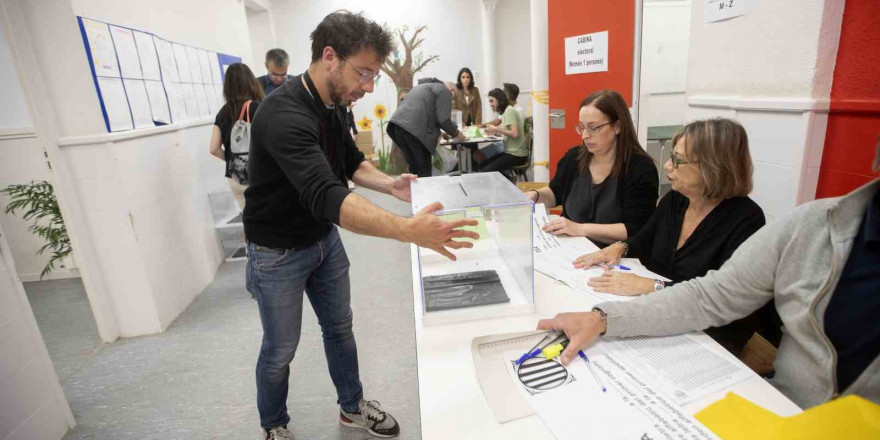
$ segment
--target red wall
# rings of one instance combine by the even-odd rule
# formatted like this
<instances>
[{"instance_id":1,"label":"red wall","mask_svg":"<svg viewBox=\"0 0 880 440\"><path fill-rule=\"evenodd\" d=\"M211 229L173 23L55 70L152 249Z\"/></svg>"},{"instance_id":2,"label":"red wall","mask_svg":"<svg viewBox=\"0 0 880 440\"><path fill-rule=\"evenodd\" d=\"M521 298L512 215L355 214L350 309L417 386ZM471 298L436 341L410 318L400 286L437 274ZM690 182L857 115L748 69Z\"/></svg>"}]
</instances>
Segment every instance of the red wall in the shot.
<instances>
[{"instance_id":1,"label":"red wall","mask_svg":"<svg viewBox=\"0 0 880 440\"><path fill-rule=\"evenodd\" d=\"M604 89L615 89L631 105L633 66L634 28L634 1L584 0L549 0L548 13L549 109L564 109L566 113L565 129L550 129L549 164L551 179L555 172L557 163L569 148L580 143L581 139L573 129L577 122L580 102L593 91ZM569 37L608 30L609 34L608 72L570 75L565 74L564 39Z\"/></svg>"},{"instance_id":2,"label":"red wall","mask_svg":"<svg viewBox=\"0 0 880 440\"><path fill-rule=\"evenodd\" d=\"M880 130L880 0L846 0L839 46L833 78L829 117L816 197L830 197L842 195L876 178L871 169Z\"/></svg>"}]
</instances>

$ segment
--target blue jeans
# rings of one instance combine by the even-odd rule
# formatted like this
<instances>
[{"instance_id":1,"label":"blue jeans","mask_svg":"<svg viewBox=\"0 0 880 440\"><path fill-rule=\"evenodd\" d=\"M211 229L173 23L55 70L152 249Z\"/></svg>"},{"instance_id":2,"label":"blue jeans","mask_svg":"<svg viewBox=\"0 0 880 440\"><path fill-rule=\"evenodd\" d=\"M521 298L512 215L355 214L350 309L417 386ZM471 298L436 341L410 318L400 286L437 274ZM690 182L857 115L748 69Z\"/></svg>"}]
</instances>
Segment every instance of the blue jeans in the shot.
<instances>
[{"instance_id":1,"label":"blue jeans","mask_svg":"<svg viewBox=\"0 0 880 440\"><path fill-rule=\"evenodd\" d=\"M321 327L325 353L331 378L336 388L339 405L347 411L356 411L363 394L359 375L357 350L352 328L352 311L350 305L349 261L338 232L335 226L328 235L312 246L298 250L285 250L271 249L247 243L247 288L257 301L264 334L256 369L257 401L262 427L269 428L290 423L286 402L288 394L289 364L293 360L300 337L302 319L303 291L307 295Z\"/></svg>"}]
</instances>

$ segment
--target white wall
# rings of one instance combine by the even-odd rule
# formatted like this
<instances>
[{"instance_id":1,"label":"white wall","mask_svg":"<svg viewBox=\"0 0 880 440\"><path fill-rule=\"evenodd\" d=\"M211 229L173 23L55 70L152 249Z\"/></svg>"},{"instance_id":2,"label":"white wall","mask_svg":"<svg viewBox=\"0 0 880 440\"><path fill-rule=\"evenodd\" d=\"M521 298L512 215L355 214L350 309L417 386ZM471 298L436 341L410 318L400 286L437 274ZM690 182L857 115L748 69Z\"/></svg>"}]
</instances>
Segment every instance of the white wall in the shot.
<instances>
[{"instance_id":1,"label":"white wall","mask_svg":"<svg viewBox=\"0 0 880 440\"><path fill-rule=\"evenodd\" d=\"M275 47L275 39L272 30L272 24L270 12L266 11L257 11L247 8L247 19L252 51L252 63L254 64L249 65L256 76L262 76L265 72L264 61L266 52Z\"/></svg>"},{"instance_id":2,"label":"white wall","mask_svg":"<svg viewBox=\"0 0 880 440\"><path fill-rule=\"evenodd\" d=\"M3 104L0 108L0 157L5 159L0 161L0 189L12 184L23 184L32 181L54 181L42 148L37 140L28 108L9 49L6 37L5 23L0 19L0 79L0 100ZM49 258L49 253L42 255L35 255L45 242L27 230L31 223L21 219L22 211L15 215L3 213L10 199L4 193L0 198L0 226L9 233L8 239L20 278L26 281L36 281ZM56 270L49 277L66 277L78 273L61 268L56 262Z\"/></svg>"},{"instance_id":3,"label":"white wall","mask_svg":"<svg viewBox=\"0 0 880 440\"><path fill-rule=\"evenodd\" d=\"M770 219L783 215L798 203L810 200L814 197L824 140L831 80L842 18L843 2L831 0L778 0L771 2L753 2L749 15L714 23L704 23L704 2L695 2L692 13L687 86L688 103L687 118L692 119L721 116L739 120L748 132L751 152L755 163L755 188L752 196Z\"/></svg>"},{"instance_id":4,"label":"white wall","mask_svg":"<svg viewBox=\"0 0 880 440\"><path fill-rule=\"evenodd\" d=\"M416 75L416 79L423 77L436 77L442 80L454 81L459 70L467 66L474 72L475 82L483 94L484 114L490 114L486 93L492 88L501 86L486 84L483 73L483 53L481 13L482 5L479 0L393 0L381 2L366 2L351 0L330 0L319 2L300 0L274 0L271 5L278 45L291 55L291 74L299 74L307 68L311 58L309 34L327 14L338 9L346 9L356 12L363 11L367 17L381 24L387 24L393 29L405 25L410 26L410 34L416 26L427 24L429 28L420 34L426 38L420 49L425 56L438 55L440 59L430 64ZM504 82L516 82L522 90L528 90L531 83L529 24L529 2L525 0L503 0L496 7L496 46L501 53L497 58L498 78ZM353 110L358 121L365 115L377 123L372 108L381 102L393 113L396 106L396 88L384 74L373 94L369 94L359 101ZM374 135L375 143L379 143L378 135Z\"/></svg>"},{"instance_id":5,"label":"white wall","mask_svg":"<svg viewBox=\"0 0 880 440\"><path fill-rule=\"evenodd\" d=\"M497 52L496 63L498 83L490 88L496 87L501 88L503 83L513 83L519 86L521 93L518 103L526 110L529 106L530 95L522 92L530 90L532 81L530 22L530 0L502 0L497 3L495 16L496 46ZM485 95L489 89L481 89ZM484 98L486 105L488 110L488 99Z\"/></svg>"},{"instance_id":6,"label":"white wall","mask_svg":"<svg viewBox=\"0 0 880 440\"><path fill-rule=\"evenodd\" d=\"M249 59L251 51L244 4L237 0L122 2L99 0L14 0L8 3L15 23L17 52L21 62L26 94L34 96L37 133L51 157L59 190L66 193L60 198L102 338L111 341L120 336L134 336L163 331L211 280L223 258L212 221L207 193L228 190L221 161L209 156L208 151L212 117L184 124L116 134L106 133L75 16L80 15L155 33L167 39ZM60 94L59 84L72 91Z\"/></svg>"},{"instance_id":7,"label":"white wall","mask_svg":"<svg viewBox=\"0 0 880 440\"><path fill-rule=\"evenodd\" d=\"M685 121L686 99L686 88L691 12L691 0L658 0L645 2L643 7L642 50L640 87L641 103L640 131L642 121L646 122L645 127L681 124Z\"/></svg>"},{"instance_id":8,"label":"white wall","mask_svg":"<svg viewBox=\"0 0 880 440\"><path fill-rule=\"evenodd\" d=\"M61 439L74 424L74 420L63 394L56 374L50 360L23 288L17 276L14 262L6 240L4 229L0 225L0 390L0 439L13 440L39 439L44 440Z\"/></svg>"}]
</instances>

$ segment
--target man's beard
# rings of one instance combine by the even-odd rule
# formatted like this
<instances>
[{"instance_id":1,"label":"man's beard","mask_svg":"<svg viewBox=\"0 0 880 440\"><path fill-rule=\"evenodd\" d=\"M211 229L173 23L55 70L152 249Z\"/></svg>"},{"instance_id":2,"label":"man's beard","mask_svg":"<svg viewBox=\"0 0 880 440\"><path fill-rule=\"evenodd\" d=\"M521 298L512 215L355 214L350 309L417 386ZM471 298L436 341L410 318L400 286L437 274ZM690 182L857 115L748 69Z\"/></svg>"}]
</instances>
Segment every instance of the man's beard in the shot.
<instances>
[{"instance_id":1,"label":"man's beard","mask_svg":"<svg viewBox=\"0 0 880 440\"><path fill-rule=\"evenodd\" d=\"M350 103L343 100L343 97L341 96L340 87L337 86L335 79L337 78L341 79L341 75L338 71L334 73L332 71L327 80L327 88L330 98L334 105L338 106L347 107Z\"/></svg>"}]
</instances>

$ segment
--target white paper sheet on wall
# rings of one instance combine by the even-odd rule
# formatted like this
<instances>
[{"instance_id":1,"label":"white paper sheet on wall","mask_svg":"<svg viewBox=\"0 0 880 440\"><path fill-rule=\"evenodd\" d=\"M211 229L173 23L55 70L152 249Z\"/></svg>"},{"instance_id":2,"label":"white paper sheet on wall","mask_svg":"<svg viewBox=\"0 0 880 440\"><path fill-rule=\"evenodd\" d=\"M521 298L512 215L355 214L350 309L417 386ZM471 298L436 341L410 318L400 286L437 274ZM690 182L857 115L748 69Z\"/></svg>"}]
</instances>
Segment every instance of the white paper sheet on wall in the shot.
<instances>
[{"instance_id":1,"label":"white paper sheet on wall","mask_svg":"<svg viewBox=\"0 0 880 440\"><path fill-rule=\"evenodd\" d=\"M183 91L178 83L174 82L165 82L164 84L169 103L169 107L173 123L181 123L187 121L189 118L187 112L185 100L183 95Z\"/></svg>"},{"instance_id":2,"label":"white paper sheet on wall","mask_svg":"<svg viewBox=\"0 0 880 440\"><path fill-rule=\"evenodd\" d=\"M187 46L186 48L187 58L189 65L190 72L191 78L190 82L195 83L202 83L203 79L201 74L201 70L198 57L198 52L196 48Z\"/></svg>"},{"instance_id":3,"label":"white paper sheet on wall","mask_svg":"<svg viewBox=\"0 0 880 440\"><path fill-rule=\"evenodd\" d=\"M154 36L152 41L154 41L163 79L166 83L170 82L179 83L179 74L174 53L172 44L170 42Z\"/></svg>"},{"instance_id":4,"label":"white paper sheet on wall","mask_svg":"<svg viewBox=\"0 0 880 440\"><path fill-rule=\"evenodd\" d=\"M218 57L217 53L213 52L208 52L208 58L212 79L212 84L222 84L222 80L220 66Z\"/></svg>"},{"instance_id":5,"label":"white paper sheet on wall","mask_svg":"<svg viewBox=\"0 0 880 440\"><path fill-rule=\"evenodd\" d=\"M123 80L128 99L135 130L136 129L154 127L155 125L153 121L149 100L143 80L135 79L125 79Z\"/></svg>"},{"instance_id":6,"label":"white paper sheet on wall","mask_svg":"<svg viewBox=\"0 0 880 440\"><path fill-rule=\"evenodd\" d=\"M132 31L128 29L110 25L110 30L116 50L117 58L119 62L121 77L130 79L141 79L143 78L137 49Z\"/></svg>"},{"instance_id":7,"label":"white paper sheet on wall","mask_svg":"<svg viewBox=\"0 0 880 440\"><path fill-rule=\"evenodd\" d=\"M149 101L153 120L158 123L167 124L171 124L172 122L169 105L162 82L147 80L144 83Z\"/></svg>"},{"instance_id":8,"label":"white paper sheet on wall","mask_svg":"<svg viewBox=\"0 0 880 440\"><path fill-rule=\"evenodd\" d=\"M179 82L184 83L188 83L192 82L191 74L186 48L180 44L172 43L173 51L176 64L179 75Z\"/></svg>"},{"instance_id":9,"label":"white paper sheet on wall","mask_svg":"<svg viewBox=\"0 0 880 440\"><path fill-rule=\"evenodd\" d=\"M154 44L152 36L143 32L133 31L134 38L136 44L142 72L144 80L161 80L161 76L158 58L156 48Z\"/></svg>"},{"instance_id":10,"label":"white paper sheet on wall","mask_svg":"<svg viewBox=\"0 0 880 440\"><path fill-rule=\"evenodd\" d=\"M109 28L108 24L82 18L83 25L89 45L92 61L96 76L111 77L120 77L120 72L115 50ZM119 84L121 88L121 81Z\"/></svg>"},{"instance_id":11,"label":"white paper sheet on wall","mask_svg":"<svg viewBox=\"0 0 880 440\"><path fill-rule=\"evenodd\" d=\"M216 115L219 109L218 102L217 104L216 96L214 92L213 85L206 85L204 86L209 109L211 115Z\"/></svg>"},{"instance_id":12,"label":"white paper sheet on wall","mask_svg":"<svg viewBox=\"0 0 880 440\"><path fill-rule=\"evenodd\" d=\"M210 71L210 65L208 57L208 53L204 50L198 48L198 56L200 68L200 71L202 75L202 80L203 84L213 84L213 78Z\"/></svg>"},{"instance_id":13,"label":"white paper sheet on wall","mask_svg":"<svg viewBox=\"0 0 880 440\"><path fill-rule=\"evenodd\" d=\"M196 119L200 117L199 109L195 92L193 84L179 84L182 90L185 103L186 107L187 117L189 119Z\"/></svg>"},{"instance_id":14,"label":"white paper sheet on wall","mask_svg":"<svg viewBox=\"0 0 880 440\"><path fill-rule=\"evenodd\" d=\"M223 94L223 86L221 85L215 85L214 88L214 92L217 98L218 105L221 109L225 104L225 98ZM219 107L218 110L219 112Z\"/></svg>"},{"instance_id":15,"label":"white paper sheet on wall","mask_svg":"<svg viewBox=\"0 0 880 440\"><path fill-rule=\"evenodd\" d=\"M196 101L198 108L199 116L203 118L210 116L211 110L208 103L204 86L201 84L192 84L193 88L195 92Z\"/></svg>"},{"instance_id":16,"label":"white paper sheet on wall","mask_svg":"<svg viewBox=\"0 0 880 440\"><path fill-rule=\"evenodd\" d=\"M121 78L114 78L98 77L97 79L110 131L113 132L129 130L133 129L131 114Z\"/></svg>"}]
</instances>

